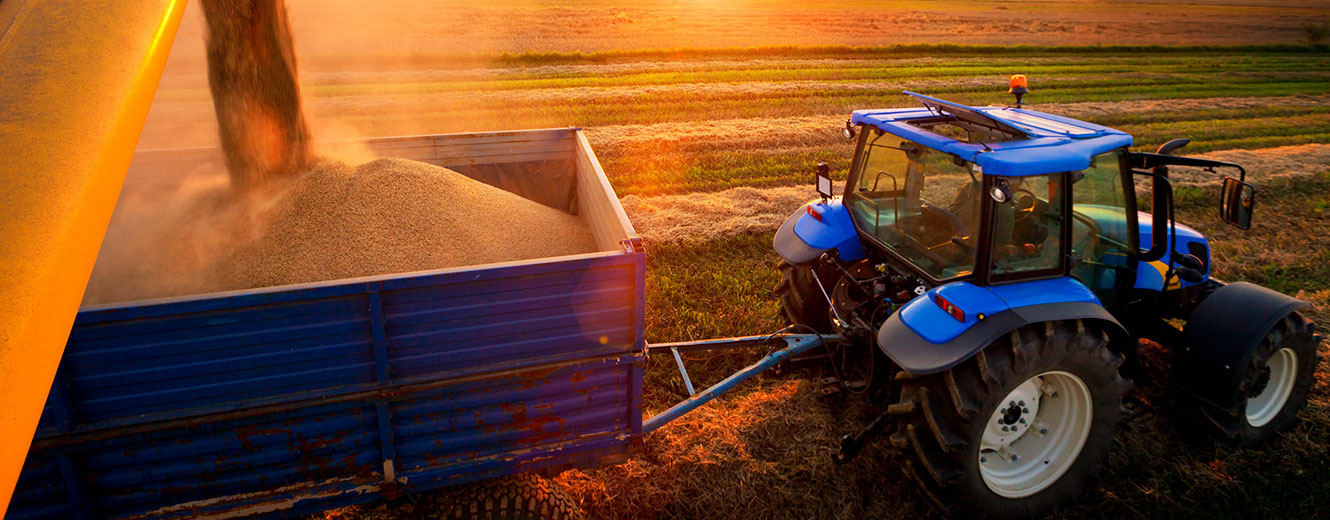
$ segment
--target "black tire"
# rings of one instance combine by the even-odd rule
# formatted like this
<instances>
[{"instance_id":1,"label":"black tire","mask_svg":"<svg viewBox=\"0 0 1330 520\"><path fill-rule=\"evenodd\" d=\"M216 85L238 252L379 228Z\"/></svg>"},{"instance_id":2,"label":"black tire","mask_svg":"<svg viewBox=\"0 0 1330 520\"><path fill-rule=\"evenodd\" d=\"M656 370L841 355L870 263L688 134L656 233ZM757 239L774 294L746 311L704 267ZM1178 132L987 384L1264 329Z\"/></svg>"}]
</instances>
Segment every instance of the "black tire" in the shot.
<instances>
[{"instance_id":1,"label":"black tire","mask_svg":"<svg viewBox=\"0 0 1330 520\"><path fill-rule=\"evenodd\" d=\"M906 470L927 497L946 512L960 518L1035 518L1071 501L1093 487L1113 439L1121 414L1122 399L1132 384L1118 372L1124 357L1110 350L1106 333L1093 325L1079 320L1041 323L1023 327L998 340L972 358L946 372L924 376L899 374L900 400L887 411L898 415L897 431L891 435L891 444L905 451ZM1089 391L1090 429L1081 451L1062 474L1047 487L1023 498L1006 498L992 491L980 472L980 443L989 421L1005 397L1028 380L1051 371L1063 371L1077 376Z\"/></svg>"},{"instance_id":2,"label":"black tire","mask_svg":"<svg viewBox=\"0 0 1330 520\"><path fill-rule=\"evenodd\" d=\"M830 332L831 326L829 315L830 308L822 292L812 274L813 267L806 265L794 265L782 259L778 265L782 278L773 289L780 300L780 312L788 324L800 324L808 326L822 333ZM817 275L823 278L825 284L830 282L820 270Z\"/></svg>"},{"instance_id":3,"label":"black tire","mask_svg":"<svg viewBox=\"0 0 1330 520\"><path fill-rule=\"evenodd\" d=\"M1314 374L1318 361L1313 323L1297 313L1291 313L1275 325L1258 346L1237 385L1227 393L1230 397L1226 402L1199 405L1215 437L1233 447L1245 447L1260 443L1296 423L1298 413L1306 404L1308 391L1315 381ZM1297 371L1289 397L1273 419L1259 427L1251 425L1247 417L1248 397L1256 394L1269 383L1269 370L1267 362L1273 354L1285 348L1291 348L1297 360Z\"/></svg>"},{"instance_id":4,"label":"black tire","mask_svg":"<svg viewBox=\"0 0 1330 520\"><path fill-rule=\"evenodd\" d=\"M441 495L438 519L443 520L581 520L583 516L581 509L559 486L535 474L523 473L479 482L444 491Z\"/></svg>"}]
</instances>

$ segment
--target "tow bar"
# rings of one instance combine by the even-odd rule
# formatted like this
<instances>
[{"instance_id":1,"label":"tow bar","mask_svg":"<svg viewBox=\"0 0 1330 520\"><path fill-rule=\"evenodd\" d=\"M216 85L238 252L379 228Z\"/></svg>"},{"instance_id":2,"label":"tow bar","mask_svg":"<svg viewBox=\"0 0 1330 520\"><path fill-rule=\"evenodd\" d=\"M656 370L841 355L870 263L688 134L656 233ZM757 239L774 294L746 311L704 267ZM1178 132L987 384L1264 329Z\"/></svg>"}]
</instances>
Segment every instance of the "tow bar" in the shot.
<instances>
[{"instance_id":1,"label":"tow bar","mask_svg":"<svg viewBox=\"0 0 1330 520\"><path fill-rule=\"evenodd\" d=\"M841 336L832 334L778 334L655 344L647 344L648 355L668 352L673 356L690 397L644 422L643 433L649 433L699 407L737 386L744 381L795 356L830 342L839 341ZM684 365L681 353L689 351L728 349L766 345L769 353L758 361L700 392L696 392Z\"/></svg>"}]
</instances>

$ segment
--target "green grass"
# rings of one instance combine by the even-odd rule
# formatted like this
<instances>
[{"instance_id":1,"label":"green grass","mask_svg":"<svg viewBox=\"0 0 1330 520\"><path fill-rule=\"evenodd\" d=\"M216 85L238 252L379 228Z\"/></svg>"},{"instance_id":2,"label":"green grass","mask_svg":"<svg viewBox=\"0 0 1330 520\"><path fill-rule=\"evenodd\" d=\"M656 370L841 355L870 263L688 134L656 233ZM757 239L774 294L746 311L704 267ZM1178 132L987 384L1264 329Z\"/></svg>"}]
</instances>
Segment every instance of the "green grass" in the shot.
<instances>
[{"instance_id":1,"label":"green grass","mask_svg":"<svg viewBox=\"0 0 1330 520\"><path fill-rule=\"evenodd\" d=\"M1258 188L1257 208L1253 218L1253 231L1244 232L1216 222L1215 209L1218 198L1217 189L1211 189L1202 195L1179 203L1179 212L1185 221L1198 221L1197 229L1214 238L1216 253L1225 259L1217 265L1218 277L1250 280L1287 294L1312 293L1330 290L1330 216L1324 210L1330 197L1330 171L1291 181L1278 181ZM1330 330L1330 318L1321 322L1322 330Z\"/></svg>"},{"instance_id":2,"label":"green grass","mask_svg":"<svg viewBox=\"0 0 1330 520\"><path fill-rule=\"evenodd\" d=\"M771 297L771 289L779 279L774 268L778 259L771 246L772 234L747 234L700 244L652 246L648 256L647 342L663 342L746 335L776 330L781 324L777 317L777 302ZM660 411L672 404L686 391L672 364L659 363L661 358L652 363L644 381L644 403L649 410ZM688 366L697 386L707 385L755 360L758 352L744 354L691 356Z\"/></svg>"}]
</instances>

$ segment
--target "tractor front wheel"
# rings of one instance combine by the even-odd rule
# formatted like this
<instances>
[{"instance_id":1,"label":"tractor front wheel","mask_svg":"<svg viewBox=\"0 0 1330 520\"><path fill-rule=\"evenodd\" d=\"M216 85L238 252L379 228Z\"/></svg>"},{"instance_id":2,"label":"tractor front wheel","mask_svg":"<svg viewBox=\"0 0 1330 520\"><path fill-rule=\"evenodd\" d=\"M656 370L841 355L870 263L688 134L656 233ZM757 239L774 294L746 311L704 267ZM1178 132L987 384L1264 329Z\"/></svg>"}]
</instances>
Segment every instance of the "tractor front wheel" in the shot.
<instances>
[{"instance_id":1,"label":"tractor front wheel","mask_svg":"<svg viewBox=\"0 0 1330 520\"><path fill-rule=\"evenodd\" d=\"M1042 323L1019 328L955 368L936 375L901 375L900 401L888 410L899 415L898 428L891 438L892 444L906 451L906 469L928 497L940 507L958 517L1013 518L1039 516L1073 500L1092 487L1115 434L1123 397L1132 385L1117 371L1124 358L1108 349L1108 335L1091 324L1079 320Z\"/></svg>"},{"instance_id":2,"label":"tractor front wheel","mask_svg":"<svg viewBox=\"0 0 1330 520\"><path fill-rule=\"evenodd\" d=\"M1277 323L1256 348L1236 387L1226 393L1231 396L1226 402L1199 405L1220 439L1235 447L1244 447L1258 443L1293 424L1299 411L1306 405L1308 391L1313 383L1317 361L1315 336L1312 323L1297 313L1291 313Z\"/></svg>"}]
</instances>

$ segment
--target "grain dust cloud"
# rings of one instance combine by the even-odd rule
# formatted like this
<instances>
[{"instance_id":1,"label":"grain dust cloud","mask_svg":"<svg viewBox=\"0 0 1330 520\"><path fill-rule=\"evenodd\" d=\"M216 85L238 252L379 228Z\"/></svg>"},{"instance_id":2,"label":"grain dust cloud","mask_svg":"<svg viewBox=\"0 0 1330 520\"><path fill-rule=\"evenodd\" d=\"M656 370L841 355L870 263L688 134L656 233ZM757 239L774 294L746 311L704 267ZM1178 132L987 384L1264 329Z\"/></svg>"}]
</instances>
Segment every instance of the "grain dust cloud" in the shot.
<instances>
[{"instance_id":1,"label":"grain dust cloud","mask_svg":"<svg viewBox=\"0 0 1330 520\"><path fill-rule=\"evenodd\" d=\"M216 114L216 133L222 152L220 161L187 164L165 164L133 171L121 196L84 298L84 305L191 295L584 253L597 250L588 226L578 217L441 167L404 159L376 158L365 146L354 143L315 143L303 112L292 37L284 0L203 0L208 84Z\"/></svg>"}]
</instances>

